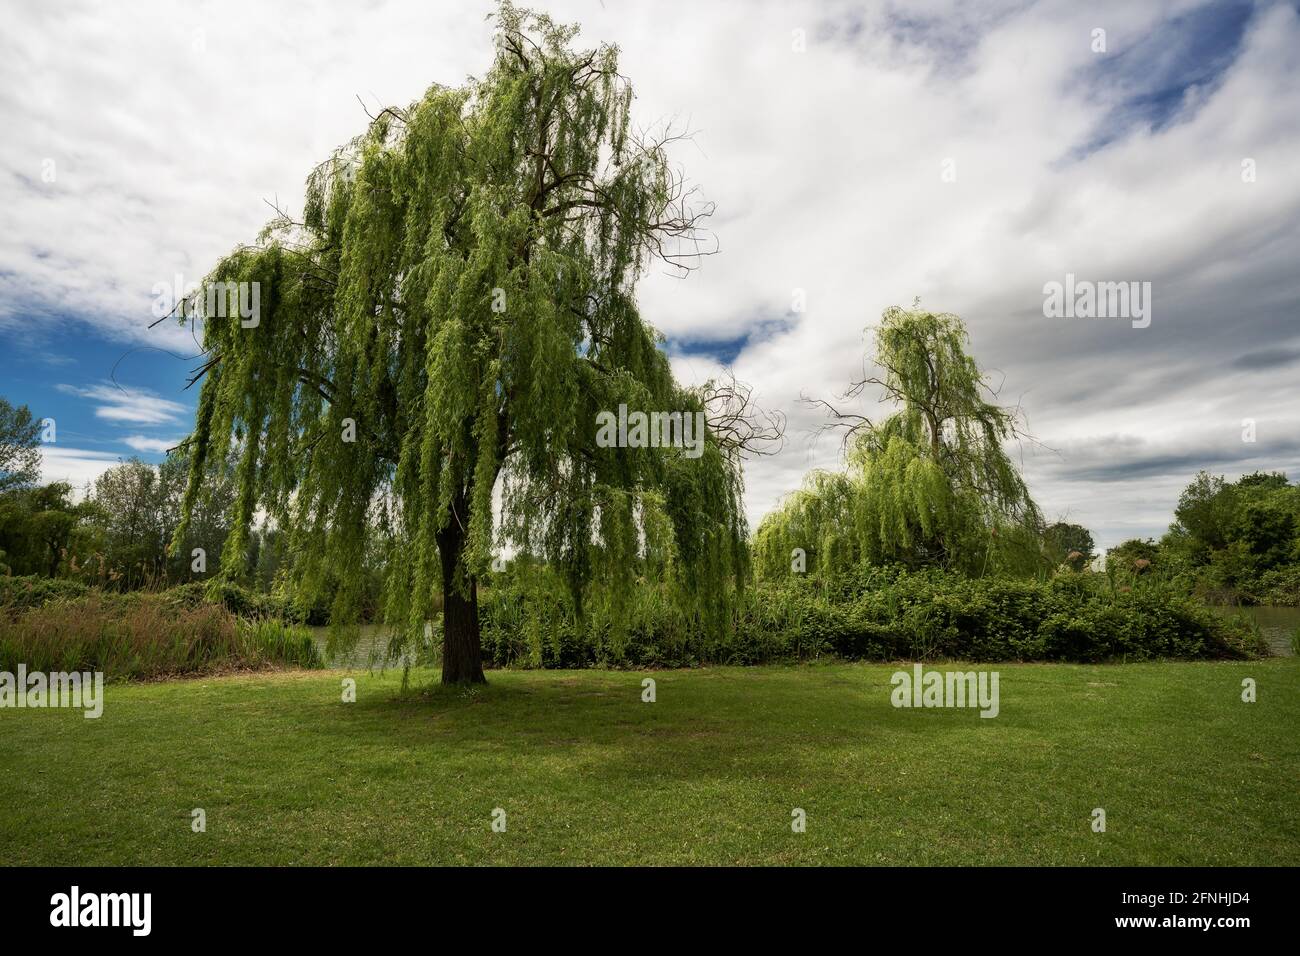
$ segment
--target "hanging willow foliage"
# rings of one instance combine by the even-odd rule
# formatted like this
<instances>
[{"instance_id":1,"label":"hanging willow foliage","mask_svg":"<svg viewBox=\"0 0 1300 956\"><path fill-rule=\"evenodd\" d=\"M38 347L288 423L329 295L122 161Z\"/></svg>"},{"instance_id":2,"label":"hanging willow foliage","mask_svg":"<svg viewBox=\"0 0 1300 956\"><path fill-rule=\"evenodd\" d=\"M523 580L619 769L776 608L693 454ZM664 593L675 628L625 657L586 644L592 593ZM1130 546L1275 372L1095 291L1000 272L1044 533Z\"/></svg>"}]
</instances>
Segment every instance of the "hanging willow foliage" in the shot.
<instances>
[{"instance_id":1,"label":"hanging willow foliage","mask_svg":"<svg viewBox=\"0 0 1300 956\"><path fill-rule=\"evenodd\" d=\"M673 448L603 448L596 445L596 414L626 404L634 410L702 411L707 395L676 386L658 336L641 318L634 303L635 282L652 256L689 269L702 216L664 151L671 136L648 142L630 132L631 85L617 72L617 48L571 49L577 30L504 3L497 13L496 59L485 77L459 88L435 86L407 109L388 108L309 176L301 222L281 213L253 243L220 261L205 283L260 283L260 312L255 326L207 314L202 290L190 304L204 320L205 352L186 511L192 507L207 460L241 448L235 528L225 554L244 554L249 526L259 508L290 532L301 588L337 587L333 615L343 621L357 609L368 526L379 525L389 552L384 619L412 637L437 613L437 590L442 593L444 682L481 681L476 586L506 541L561 568L577 599L597 580L617 595L647 570L662 575L706 622L718 622L745 556L739 456L711 435L698 459Z\"/></svg>"},{"instance_id":2,"label":"hanging willow foliage","mask_svg":"<svg viewBox=\"0 0 1300 956\"><path fill-rule=\"evenodd\" d=\"M804 487L786 497L780 509L762 522L754 536L753 548L756 572L764 579L777 579L792 573L821 573L838 571L856 564L861 560L861 551L855 528L856 507L858 488L846 473L814 471L805 478Z\"/></svg>"},{"instance_id":3,"label":"hanging willow foliage","mask_svg":"<svg viewBox=\"0 0 1300 956\"><path fill-rule=\"evenodd\" d=\"M940 566L974 574L995 570L1029 570L1039 561L1042 518L1019 472L1004 450L1004 444L1022 438L1017 411L997 406L974 359L966 353L970 338L958 316L895 308L886 310L876 333L876 363L882 373L852 383L845 397L857 397L873 386L898 409L879 423L831 408L837 423L847 426L848 470L842 475L819 474L762 523L756 534L759 567L766 576L778 573L792 548L801 547L817 554L816 568L838 571L858 562Z\"/></svg>"}]
</instances>

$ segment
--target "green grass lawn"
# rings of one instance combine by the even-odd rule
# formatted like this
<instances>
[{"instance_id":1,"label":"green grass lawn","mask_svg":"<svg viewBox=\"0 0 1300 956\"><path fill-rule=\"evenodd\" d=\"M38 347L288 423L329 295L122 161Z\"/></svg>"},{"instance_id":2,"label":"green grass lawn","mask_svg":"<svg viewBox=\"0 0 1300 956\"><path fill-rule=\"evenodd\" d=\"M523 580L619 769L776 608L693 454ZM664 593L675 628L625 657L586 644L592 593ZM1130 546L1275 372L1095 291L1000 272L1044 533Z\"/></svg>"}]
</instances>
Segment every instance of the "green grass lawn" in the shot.
<instances>
[{"instance_id":1,"label":"green grass lawn","mask_svg":"<svg viewBox=\"0 0 1300 956\"><path fill-rule=\"evenodd\" d=\"M1138 864L1300 865L1300 658L1259 662L1001 666L1001 714L984 720L974 710L894 709L890 703L892 665L829 665L656 672L492 672L486 689L420 691L434 676L417 672L406 695L397 674L357 674L357 703L340 702L341 671L294 672L107 687L103 718L89 721L73 710L0 710L0 864ZM1243 677L1258 681L1258 703L1240 701ZM641 680L657 679L657 703L641 702ZM807 811L807 832L791 832L791 809ZM207 832L191 832L191 809L206 810ZM1094 807L1106 809L1107 833L1091 832ZM492 832L492 810L506 810L506 832Z\"/></svg>"}]
</instances>

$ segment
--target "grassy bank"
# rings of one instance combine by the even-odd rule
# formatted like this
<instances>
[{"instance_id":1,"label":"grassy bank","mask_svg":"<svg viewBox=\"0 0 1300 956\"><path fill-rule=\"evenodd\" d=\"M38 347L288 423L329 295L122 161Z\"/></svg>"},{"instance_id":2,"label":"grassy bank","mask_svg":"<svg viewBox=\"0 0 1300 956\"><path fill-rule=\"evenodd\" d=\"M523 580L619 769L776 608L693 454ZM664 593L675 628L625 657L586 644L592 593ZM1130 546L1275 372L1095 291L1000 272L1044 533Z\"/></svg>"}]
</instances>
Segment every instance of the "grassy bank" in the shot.
<instances>
[{"instance_id":1,"label":"grassy bank","mask_svg":"<svg viewBox=\"0 0 1300 956\"><path fill-rule=\"evenodd\" d=\"M660 672L497 672L483 689L418 691L433 675L415 672L416 691L402 694L400 674L357 675L357 702L340 702L341 672L292 672L109 687L103 718L91 721L70 710L0 710L0 862L7 864L580 864L1300 864L1300 660L1101 665L999 665L1001 714L984 720L973 710L895 710L889 700L892 665L847 664ZM1107 833L1092 833L1089 817L1096 806L1107 810ZM1258 680L1258 703L1240 701L1244 677ZM641 703L641 681L657 679L657 703ZM807 833L791 833L791 809L807 811ZM191 832L191 809L206 810L207 832ZM507 832L491 831L496 806L507 810Z\"/></svg>"},{"instance_id":2,"label":"grassy bank","mask_svg":"<svg viewBox=\"0 0 1300 956\"><path fill-rule=\"evenodd\" d=\"M14 672L21 663L29 671L102 671L108 681L160 678L239 670L320 666L321 660L309 630L276 620L242 618L217 603L180 604L168 593L134 592L122 594L92 590L82 596L58 599L33 607L0 608L0 670Z\"/></svg>"}]
</instances>

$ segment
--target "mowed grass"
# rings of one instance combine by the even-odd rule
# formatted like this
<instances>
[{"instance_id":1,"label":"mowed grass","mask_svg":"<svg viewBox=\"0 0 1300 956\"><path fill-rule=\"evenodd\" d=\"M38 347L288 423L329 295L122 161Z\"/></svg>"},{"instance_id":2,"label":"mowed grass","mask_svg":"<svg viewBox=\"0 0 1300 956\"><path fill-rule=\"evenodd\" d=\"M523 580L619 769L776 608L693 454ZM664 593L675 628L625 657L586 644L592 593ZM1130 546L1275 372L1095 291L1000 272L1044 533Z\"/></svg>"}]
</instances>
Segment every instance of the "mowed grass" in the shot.
<instances>
[{"instance_id":1,"label":"mowed grass","mask_svg":"<svg viewBox=\"0 0 1300 956\"><path fill-rule=\"evenodd\" d=\"M1300 865L1300 659L1259 662L1000 666L1001 714L984 720L974 710L894 709L890 703L892 665L823 665L658 672L492 672L489 687L468 691L433 687L434 675L418 671L404 695L399 674L357 674L357 702L341 703L341 671L290 672L108 687L103 717L92 721L71 710L0 710L0 864L1137 864ZM1258 703L1240 701L1244 677L1258 681ZM657 702L642 703L642 679L657 680ZM806 833L791 830L791 809L807 811ZM191 809L206 810L206 833L191 830ZM1107 832L1092 832L1091 813L1105 808ZM492 832L492 812L506 810L506 832Z\"/></svg>"}]
</instances>

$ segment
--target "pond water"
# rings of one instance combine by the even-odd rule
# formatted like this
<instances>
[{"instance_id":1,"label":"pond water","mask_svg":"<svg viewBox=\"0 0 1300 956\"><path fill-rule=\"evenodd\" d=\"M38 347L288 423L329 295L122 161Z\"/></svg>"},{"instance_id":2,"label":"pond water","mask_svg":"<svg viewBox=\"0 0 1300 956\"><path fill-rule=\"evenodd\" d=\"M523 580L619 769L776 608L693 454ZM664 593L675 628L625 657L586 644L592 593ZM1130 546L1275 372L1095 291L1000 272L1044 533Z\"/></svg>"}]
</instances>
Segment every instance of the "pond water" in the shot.
<instances>
[{"instance_id":1,"label":"pond water","mask_svg":"<svg viewBox=\"0 0 1300 956\"><path fill-rule=\"evenodd\" d=\"M327 666L351 669L370 669L401 668L405 663L404 659L388 660L387 655L390 633L384 626L376 624L362 624L360 628L360 635L354 647L348 652L330 656L328 650L329 627L321 626L309 628Z\"/></svg>"},{"instance_id":2,"label":"pond water","mask_svg":"<svg viewBox=\"0 0 1300 956\"><path fill-rule=\"evenodd\" d=\"M1300 625L1300 607L1245 606L1243 607L1215 607L1214 610L1227 616L1241 615L1254 622L1261 630L1273 654L1280 656L1295 656L1291 643L1291 636Z\"/></svg>"}]
</instances>

